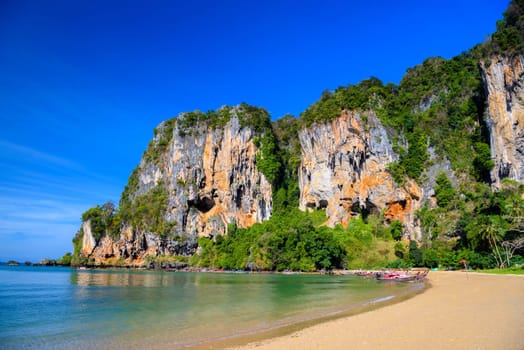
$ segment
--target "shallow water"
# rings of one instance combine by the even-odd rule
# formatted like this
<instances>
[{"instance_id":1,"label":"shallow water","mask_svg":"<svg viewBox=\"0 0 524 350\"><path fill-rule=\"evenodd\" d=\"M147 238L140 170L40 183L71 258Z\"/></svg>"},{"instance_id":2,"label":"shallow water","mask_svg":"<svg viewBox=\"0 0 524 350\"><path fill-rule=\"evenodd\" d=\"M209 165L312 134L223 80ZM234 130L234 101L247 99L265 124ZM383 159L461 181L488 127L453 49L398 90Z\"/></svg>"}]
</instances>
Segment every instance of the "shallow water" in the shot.
<instances>
[{"instance_id":1,"label":"shallow water","mask_svg":"<svg viewBox=\"0 0 524 350\"><path fill-rule=\"evenodd\" d=\"M400 297L420 287L412 284L382 284L374 280L348 276L171 272L164 271L114 270L76 270L54 267L0 266L0 344L2 349L118 349L165 348L174 349L278 329L289 325L344 313L373 303L377 304Z\"/></svg>"}]
</instances>

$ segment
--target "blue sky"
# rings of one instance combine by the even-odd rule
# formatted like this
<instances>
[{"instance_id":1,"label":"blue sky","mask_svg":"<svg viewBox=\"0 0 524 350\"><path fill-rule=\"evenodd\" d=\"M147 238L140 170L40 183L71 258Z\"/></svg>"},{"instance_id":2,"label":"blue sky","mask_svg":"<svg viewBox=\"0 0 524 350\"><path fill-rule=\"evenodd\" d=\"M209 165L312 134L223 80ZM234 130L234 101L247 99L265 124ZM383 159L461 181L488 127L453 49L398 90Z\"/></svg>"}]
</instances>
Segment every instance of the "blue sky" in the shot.
<instances>
[{"instance_id":1,"label":"blue sky","mask_svg":"<svg viewBox=\"0 0 524 350\"><path fill-rule=\"evenodd\" d=\"M11 259L37 261L43 257L56 258L73 249L71 239L79 227L81 213L90 207L111 200L116 203L131 171L137 164L157 124L184 111L216 109L225 104L233 105L243 102L267 108L274 120L288 113L298 115L319 98L323 90L356 83L373 75L386 82L398 83L407 69L432 56L452 57L485 40L507 7L509 0L493 0L319 1L201 1L31 0L0 0L0 261Z\"/></svg>"}]
</instances>

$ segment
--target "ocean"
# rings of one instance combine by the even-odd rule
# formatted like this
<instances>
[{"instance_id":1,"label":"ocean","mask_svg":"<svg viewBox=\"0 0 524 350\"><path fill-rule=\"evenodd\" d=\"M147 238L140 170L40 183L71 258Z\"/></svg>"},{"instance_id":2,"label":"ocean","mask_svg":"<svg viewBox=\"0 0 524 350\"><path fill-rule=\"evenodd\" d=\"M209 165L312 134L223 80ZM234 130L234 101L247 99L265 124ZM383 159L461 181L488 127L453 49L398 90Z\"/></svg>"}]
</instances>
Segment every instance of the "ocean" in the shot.
<instances>
[{"instance_id":1,"label":"ocean","mask_svg":"<svg viewBox=\"0 0 524 350\"><path fill-rule=\"evenodd\" d=\"M252 339L276 332L282 332L304 325L356 312L406 297L421 290L423 284L383 283L374 280L351 276L296 274L198 273L117 269L113 270L78 270L61 267L9 266L1 265L0 270L0 349L161 349L212 348L214 344L234 343L240 339Z\"/></svg>"}]
</instances>

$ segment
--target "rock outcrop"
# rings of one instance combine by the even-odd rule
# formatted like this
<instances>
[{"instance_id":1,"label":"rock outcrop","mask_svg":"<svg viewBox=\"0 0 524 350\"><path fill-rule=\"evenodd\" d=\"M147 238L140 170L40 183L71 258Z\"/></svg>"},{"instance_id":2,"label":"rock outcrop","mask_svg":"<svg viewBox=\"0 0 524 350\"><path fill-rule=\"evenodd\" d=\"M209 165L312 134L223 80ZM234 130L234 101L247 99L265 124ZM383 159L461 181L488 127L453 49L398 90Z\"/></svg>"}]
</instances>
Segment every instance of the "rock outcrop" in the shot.
<instances>
[{"instance_id":1,"label":"rock outcrop","mask_svg":"<svg viewBox=\"0 0 524 350\"><path fill-rule=\"evenodd\" d=\"M266 133L273 133L267 113L252 107L241 105L233 108L225 107L211 116L201 113L182 113L177 118L161 123L155 130L155 136L129 181L121 199L118 227L107 225L105 234L100 232L100 227L86 219L78 235L76 252L97 265L122 264L143 265L149 256L176 255L188 256L197 252L197 237L211 237L227 234L228 224L234 223L240 227L247 227L270 218L272 211L272 187L260 169L265 158L261 156ZM435 207L435 178L443 171L457 188L460 182L445 154L438 154L432 145L427 149L429 157L419 184L408 178L401 184L396 184L387 166L400 159L393 149L391 135L395 132L399 140L403 139L402 131L387 130L373 111L357 112L343 111L339 117L328 122L316 122L298 132L301 156L298 177L300 193L299 206L302 210L325 209L327 226L347 225L352 218L360 215L377 214L387 222L399 219L403 224L405 237L421 239L421 232L415 213L425 203ZM486 122L490 136L491 153L495 166L491 173L493 188L500 188L502 179L509 178L524 184L524 59L521 54L510 57L492 56L490 62L482 61L481 68L487 100ZM433 100L429 99L420 108L423 112L429 109ZM281 166L277 161L268 168Z\"/></svg>"},{"instance_id":2,"label":"rock outcrop","mask_svg":"<svg viewBox=\"0 0 524 350\"><path fill-rule=\"evenodd\" d=\"M524 179L524 56L516 55L510 58L503 56L492 56L489 61L481 62L482 73L487 96L487 123L489 131L492 157L495 163L491 176L494 188L498 189L502 179L507 178L523 183Z\"/></svg>"},{"instance_id":3,"label":"rock outcrop","mask_svg":"<svg viewBox=\"0 0 524 350\"><path fill-rule=\"evenodd\" d=\"M246 227L269 218L271 214L272 202L271 185L256 167L257 148L254 143L255 133L251 127L240 127L239 119L235 116L222 127L211 128L204 124L192 128L189 132L182 127L184 115L179 116L166 152L158 162L149 162L143 159L140 168L137 195L145 193L161 183L169 191L169 203L165 220L175 223L174 232L179 235L202 236L212 236L225 233L227 224L235 223L240 227ZM153 142L157 144L162 141L159 133ZM162 124L156 130L164 128Z\"/></svg>"},{"instance_id":4,"label":"rock outcrop","mask_svg":"<svg viewBox=\"0 0 524 350\"><path fill-rule=\"evenodd\" d=\"M198 237L224 235L228 224L234 223L240 227L247 227L271 217L272 203L271 185L256 167L256 157L258 149L254 141L259 136L252 127L242 127L237 114L239 107L227 111L232 114L224 125L210 127L206 122L198 122L188 127L187 114L181 114L177 118L160 124L155 130L155 137L144 154L140 165L131 177L123 199L135 206L137 199L159 188L167 193L167 207L155 214L151 213L146 215L161 215L170 232L152 232L146 227L140 227L124 222L119 237L114 238L104 235L97 241L93 238L90 221L83 222L81 254L98 265L120 263L141 265L147 256L174 255L190 255L195 252Z\"/></svg>"},{"instance_id":5,"label":"rock outcrop","mask_svg":"<svg viewBox=\"0 0 524 350\"><path fill-rule=\"evenodd\" d=\"M365 124L362 115L344 112L339 118L327 123L314 125L301 131L299 136L302 147L302 160L299 171L300 207L303 211L309 208L326 209L327 223L330 227L340 223L345 226L352 217L367 213L379 214L384 213L385 219L389 221L397 219L402 221L408 235L415 237L419 235L414 213L421 205L422 191L416 183L408 180L405 185L399 186L395 184L391 175L386 169L388 164L398 160L398 156L392 149L392 144L385 129L373 112L366 113Z\"/></svg>"},{"instance_id":6,"label":"rock outcrop","mask_svg":"<svg viewBox=\"0 0 524 350\"><path fill-rule=\"evenodd\" d=\"M145 230L135 229L129 226L123 227L118 238L114 239L107 235L102 236L97 243L92 234L91 223L88 221L82 224L83 236L83 241L81 249L81 254L85 257L93 264L99 266L103 265L114 266L125 264L127 265L140 266L147 264L148 257L166 256L175 255L187 255L193 253L197 242L189 240L182 241L180 240L166 239Z\"/></svg>"}]
</instances>

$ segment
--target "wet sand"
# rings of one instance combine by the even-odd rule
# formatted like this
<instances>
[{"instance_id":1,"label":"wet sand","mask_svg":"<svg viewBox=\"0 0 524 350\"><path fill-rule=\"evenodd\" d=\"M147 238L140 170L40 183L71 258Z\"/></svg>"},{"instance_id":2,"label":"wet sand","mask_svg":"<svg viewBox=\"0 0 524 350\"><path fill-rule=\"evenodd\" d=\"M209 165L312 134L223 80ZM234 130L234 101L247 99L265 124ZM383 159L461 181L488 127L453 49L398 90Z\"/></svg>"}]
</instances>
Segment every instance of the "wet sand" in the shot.
<instances>
[{"instance_id":1,"label":"wet sand","mask_svg":"<svg viewBox=\"0 0 524 350\"><path fill-rule=\"evenodd\" d=\"M524 350L524 276L498 275L458 272L440 272L431 272L428 276L431 287L426 291L408 300L364 313L319 324L288 335L250 344L235 349L242 350L255 349L259 350L356 349L362 350L373 349L422 349L426 350L439 349L507 349Z\"/></svg>"}]
</instances>

